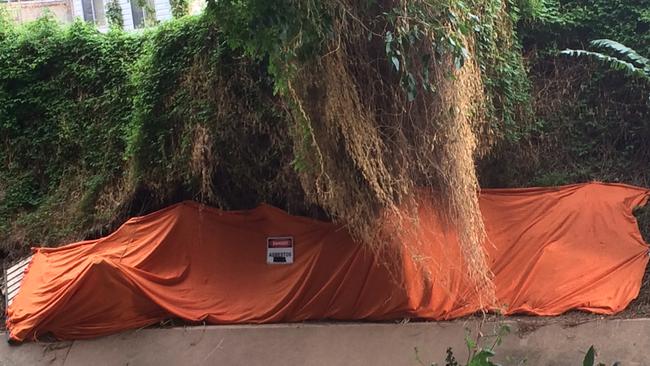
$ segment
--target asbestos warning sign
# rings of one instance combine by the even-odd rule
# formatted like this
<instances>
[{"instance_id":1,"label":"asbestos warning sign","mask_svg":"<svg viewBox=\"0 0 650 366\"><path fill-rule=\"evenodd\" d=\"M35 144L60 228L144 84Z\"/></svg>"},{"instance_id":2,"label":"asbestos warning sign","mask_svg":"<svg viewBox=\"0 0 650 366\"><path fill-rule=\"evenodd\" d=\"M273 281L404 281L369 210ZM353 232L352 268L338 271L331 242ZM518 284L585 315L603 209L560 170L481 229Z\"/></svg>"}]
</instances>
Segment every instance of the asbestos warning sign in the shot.
<instances>
[{"instance_id":1,"label":"asbestos warning sign","mask_svg":"<svg viewBox=\"0 0 650 366\"><path fill-rule=\"evenodd\" d=\"M267 237L267 264L289 264L293 263L294 257L294 242L293 237Z\"/></svg>"}]
</instances>

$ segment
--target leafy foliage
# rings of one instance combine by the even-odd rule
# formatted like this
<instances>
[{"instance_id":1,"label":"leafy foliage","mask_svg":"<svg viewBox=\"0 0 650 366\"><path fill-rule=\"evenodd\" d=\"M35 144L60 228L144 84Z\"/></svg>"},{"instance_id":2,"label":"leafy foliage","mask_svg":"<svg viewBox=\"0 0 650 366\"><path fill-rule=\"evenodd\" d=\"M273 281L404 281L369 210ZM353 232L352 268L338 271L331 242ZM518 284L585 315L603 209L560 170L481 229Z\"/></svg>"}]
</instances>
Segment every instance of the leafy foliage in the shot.
<instances>
[{"instance_id":1,"label":"leafy foliage","mask_svg":"<svg viewBox=\"0 0 650 366\"><path fill-rule=\"evenodd\" d=\"M249 208L265 201L298 213L306 213L302 192L291 167L291 145L287 138L286 116L272 96L272 83L263 67L224 50L219 31L207 17L189 17L168 23L147 33L131 35L117 30L104 34L81 21L63 29L51 17L23 26L11 25L0 30L0 161L0 240L12 255L35 243L50 244L104 234L131 215L145 212L182 199L197 199L227 208ZM203 199L201 179L208 179L215 190Z\"/></svg>"},{"instance_id":2,"label":"leafy foliage","mask_svg":"<svg viewBox=\"0 0 650 366\"><path fill-rule=\"evenodd\" d=\"M171 11L174 18L179 18L181 17L189 14L189 1L187 0L170 0Z\"/></svg>"},{"instance_id":3,"label":"leafy foliage","mask_svg":"<svg viewBox=\"0 0 650 366\"><path fill-rule=\"evenodd\" d=\"M152 34L134 70L132 82L138 93L134 96L132 118L129 125L127 155L132 164L132 172L141 184L149 186L159 202L167 202L181 191L183 196L229 209L250 208L263 201L287 208L300 208L299 204L288 204L291 200L300 201L302 192L289 165L291 158L291 146L287 136L287 117L272 95L272 82L262 65L234 54L224 45L223 35L209 17L191 17L164 24ZM293 191L287 192L288 187L293 187Z\"/></svg>"},{"instance_id":4,"label":"leafy foliage","mask_svg":"<svg viewBox=\"0 0 650 366\"><path fill-rule=\"evenodd\" d=\"M471 339L468 332L465 339L468 352L468 361L467 366L499 366L489 359L495 355L495 348L502 344L503 338L510 333L510 327L504 324L496 328L492 337L494 340L492 344L485 347L480 346L481 337L480 333L476 340Z\"/></svg>"},{"instance_id":5,"label":"leafy foliage","mask_svg":"<svg viewBox=\"0 0 650 366\"><path fill-rule=\"evenodd\" d=\"M603 0L592 1L576 0L542 0L518 5L521 10L518 31L522 41L522 51L526 56L532 88L534 116L531 121L530 128L517 143L502 144L486 159L480 162L482 186L511 186L557 185L595 180L621 182L650 187L650 170L646 169L650 157L650 84L645 79L612 70L596 60L568 57L560 53L564 49L585 49L592 39L611 39L621 43L616 45L606 41L599 41L595 46L605 50L604 56L614 56L632 64L638 69L644 68L633 59L625 58L625 54L635 57L629 50L635 50L637 55L650 55L650 12L650 0L634 2ZM638 211L639 224L646 240L650 240L650 222L647 209Z\"/></svg>"},{"instance_id":6,"label":"leafy foliage","mask_svg":"<svg viewBox=\"0 0 650 366\"><path fill-rule=\"evenodd\" d=\"M467 362L461 365L467 366L500 366L490 359L495 356L495 351L496 347L500 346L504 337L510 333L510 326L503 324L495 327L493 333L485 336L479 331L474 339L472 338L469 329L466 330L465 342L467 349ZM445 366L461 366L457 359L451 347L446 349ZM423 366L425 365L420 358L417 350L419 349L415 348L416 356L416 361ZM484 343L492 339L492 344L485 345ZM430 366L437 366L437 363L431 363Z\"/></svg>"},{"instance_id":7,"label":"leafy foliage","mask_svg":"<svg viewBox=\"0 0 650 366\"><path fill-rule=\"evenodd\" d=\"M297 71L296 63L307 60L315 56L321 51L325 41L332 31L331 16L326 9L325 2L315 1L283 0L270 2L263 0L251 0L245 1L225 0L209 2L207 10L210 15L215 17L224 33L228 35L225 41L231 49L239 49L254 60L268 60L268 68L270 75L274 77L275 91L286 94L289 80Z\"/></svg>"},{"instance_id":8,"label":"leafy foliage","mask_svg":"<svg viewBox=\"0 0 650 366\"><path fill-rule=\"evenodd\" d=\"M626 72L628 74L645 78L650 81L650 60L642 56L632 49L618 42L606 39L595 40L590 42L593 46L608 49L619 54L622 58L611 56L596 52L581 50L564 50L561 53L571 56L584 57L591 57L608 65L613 69Z\"/></svg>"},{"instance_id":9,"label":"leafy foliage","mask_svg":"<svg viewBox=\"0 0 650 366\"><path fill-rule=\"evenodd\" d=\"M153 4L153 1L149 0L131 0L136 2L137 6L141 7L144 11L144 22L145 26L150 27L154 26L158 24L158 22L156 14L156 10Z\"/></svg>"},{"instance_id":10,"label":"leafy foliage","mask_svg":"<svg viewBox=\"0 0 650 366\"><path fill-rule=\"evenodd\" d=\"M540 52L552 54L558 49L571 48L583 48L591 39L609 39L616 40L638 51L642 54L650 54L650 11L650 0L642 0L631 2L623 0L536 0L533 7L529 7L524 15L521 29L525 46L534 44Z\"/></svg>"},{"instance_id":11,"label":"leafy foliage","mask_svg":"<svg viewBox=\"0 0 650 366\"><path fill-rule=\"evenodd\" d=\"M585 357L583 361L583 366L593 366L595 361L595 350L593 346L590 346L590 347L585 355Z\"/></svg>"},{"instance_id":12,"label":"leafy foliage","mask_svg":"<svg viewBox=\"0 0 650 366\"><path fill-rule=\"evenodd\" d=\"M642 168L650 155L647 142L650 131L647 121L650 108L647 98L650 94L648 83L632 78L621 78L620 74L582 60L557 56L561 49L580 48L592 39L617 39L631 48L605 41L596 41L596 46L612 50L620 57L625 53L637 59L650 47L649 33L638 33L649 25L647 14L649 1L634 3L615 1L588 2L580 0L562 1L544 0L521 12L520 31L530 66L536 116L530 134L518 145L504 145L492 156L498 159L485 165L483 172L485 185L515 186L541 184L561 184L592 179L627 182L647 186L649 181ZM643 66L628 59L640 70ZM512 167L513 175L505 172ZM507 163L498 163L502 157ZM629 53L633 48L640 52Z\"/></svg>"},{"instance_id":13,"label":"leafy foliage","mask_svg":"<svg viewBox=\"0 0 650 366\"><path fill-rule=\"evenodd\" d=\"M402 7L372 0L352 9L346 1L258 0L211 2L205 16L181 18L134 36L118 30L103 34L80 22L64 29L48 18L20 27L0 16L0 241L12 244L52 243L104 233L128 216L189 197L227 208L246 208L263 200L299 213L323 215L314 202L336 218L337 211L323 204L335 192L342 206L355 202L388 202L398 196L404 180L386 180L386 176L422 160L401 156L402 162L376 169L400 154L404 146L392 126L412 125L413 121L427 122L418 128L456 128L451 115L469 116L483 149L469 150L465 172L474 170L473 154L485 154L493 144L497 148L480 162L483 185L516 186L565 183L595 179L650 185L647 163L650 159L649 86L643 80L623 77L596 64L557 55L562 48L584 49L589 39L617 39L623 44L596 43L640 69L650 50L648 0L632 3L621 1L552 0L408 2ZM361 85L356 103L369 108L358 113L334 113L322 118L322 99L340 91L343 96L353 95L339 85ZM458 113L458 95L441 103L446 86L461 84L459 75L470 70L479 78L464 96L466 114ZM430 165L414 182L429 183L459 159L438 144L426 154L433 160L447 153L446 165ZM330 176L336 184L322 185L320 200L305 200L305 191ZM415 111L421 106L444 105L432 119L422 119ZM405 137L433 136L434 141L459 141L447 132L435 134L418 132ZM377 116L379 123L359 126L359 115ZM181 17L187 4L178 0L175 17ZM430 146L417 139L411 152ZM350 131L367 133L353 142ZM332 76L326 89L313 86L325 84L324 75ZM340 194L343 181L353 195ZM367 217L371 215L354 212L346 216ZM332 148L321 163L324 147ZM376 152L389 150L389 158ZM321 169L327 163L336 170Z\"/></svg>"},{"instance_id":14,"label":"leafy foliage","mask_svg":"<svg viewBox=\"0 0 650 366\"><path fill-rule=\"evenodd\" d=\"M650 64L650 60L640 55L632 49L618 42L604 39L597 40L591 41L592 45L597 47L608 48L616 52L638 64L641 66L648 67Z\"/></svg>"},{"instance_id":15,"label":"leafy foliage","mask_svg":"<svg viewBox=\"0 0 650 366\"><path fill-rule=\"evenodd\" d=\"M583 366L606 366L606 364L601 362L600 361L597 365L595 362L596 362L596 351L592 344L592 346L587 351L583 360ZM620 364L619 362L615 362L612 366L619 366Z\"/></svg>"},{"instance_id":16,"label":"leafy foliage","mask_svg":"<svg viewBox=\"0 0 650 366\"><path fill-rule=\"evenodd\" d=\"M406 224L416 211L415 186L442 189L442 203L450 221L458 229L461 245L471 268L484 280L487 272L480 244L485 234L476 196L477 182L474 166L475 156L486 152L497 137L507 135L504 120L512 126L527 102L527 81L513 32L509 4L496 0L487 2L450 0L440 2L395 0L378 2L289 0L272 3L258 0L214 2L209 8L223 29L230 49L241 50L254 59L266 61L278 94L291 112L295 163L308 198L322 207L337 221L345 223L355 237L375 245L395 243L395 233L414 225ZM382 215L387 211L400 217L390 235L381 230Z\"/></svg>"},{"instance_id":17,"label":"leafy foliage","mask_svg":"<svg viewBox=\"0 0 650 366\"><path fill-rule=\"evenodd\" d=\"M121 7L118 0L110 0L106 5L106 17L111 28L124 29L124 21Z\"/></svg>"},{"instance_id":18,"label":"leafy foliage","mask_svg":"<svg viewBox=\"0 0 650 366\"><path fill-rule=\"evenodd\" d=\"M75 223L57 235L54 228L48 227L48 216L57 217L61 215L61 200L75 199L81 204L96 194L100 185L121 171L124 145L123 129L129 118L130 108L129 60L134 60L139 54L139 40L128 35L114 32L104 35L80 21L63 30L52 18L43 18L23 27L10 27L0 38L0 116L0 163L0 233L7 235L13 225L23 226L30 222L37 226L26 229L23 235L29 236L32 242L40 242L44 237L53 240L92 222L92 215L74 216ZM63 197L66 190L73 196Z\"/></svg>"}]
</instances>

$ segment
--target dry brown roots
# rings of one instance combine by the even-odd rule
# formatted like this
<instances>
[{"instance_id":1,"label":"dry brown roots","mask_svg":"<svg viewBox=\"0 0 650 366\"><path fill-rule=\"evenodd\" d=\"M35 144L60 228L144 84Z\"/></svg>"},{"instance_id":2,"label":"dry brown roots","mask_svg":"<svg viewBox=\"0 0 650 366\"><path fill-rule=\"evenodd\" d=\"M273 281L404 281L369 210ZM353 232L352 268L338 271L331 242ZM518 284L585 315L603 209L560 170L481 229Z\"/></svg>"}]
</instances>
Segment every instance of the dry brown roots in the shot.
<instances>
[{"instance_id":1,"label":"dry brown roots","mask_svg":"<svg viewBox=\"0 0 650 366\"><path fill-rule=\"evenodd\" d=\"M477 143L477 131L486 129L482 111L484 96L480 72L475 59L469 60L457 71L448 58L437 59L430 73L436 92L419 91L415 100L408 101L398 73L393 70L386 59L382 37L367 38L368 33L383 34L388 24L370 29L362 14L356 14L354 4L347 1L336 1L331 4L335 18L335 32L338 36L329 46L329 51L317 61L304 65L290 84L290 100L295 121L294 136L296 154L310 169L301 173L303 187L312 199L321 205L339 222L344 223L355 237L369 244L377 252L399 243L398 238L406 232L417 230L418 191L425 186L438 198L447 223L457 232L469 277L484 294L491 296L491 277L483 248L486 235L478 203L478 185L474 162L478 150L485 147ZM408 67L419 68L419 53L430 52L431 39L425 39L412 53ZM385 217L398 218L387 230ZM465 39L467 47L472 50L472 39ZM407 249L414 257L419 254Z\"/></svg>"}]
</instances>

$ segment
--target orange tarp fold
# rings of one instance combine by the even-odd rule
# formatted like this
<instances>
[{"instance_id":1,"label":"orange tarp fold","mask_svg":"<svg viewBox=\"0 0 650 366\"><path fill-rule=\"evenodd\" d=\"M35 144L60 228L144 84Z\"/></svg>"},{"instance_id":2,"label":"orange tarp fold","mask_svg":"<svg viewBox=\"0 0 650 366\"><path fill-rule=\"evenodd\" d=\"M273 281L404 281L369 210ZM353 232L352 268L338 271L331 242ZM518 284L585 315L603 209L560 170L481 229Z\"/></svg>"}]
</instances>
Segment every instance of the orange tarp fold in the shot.
<instances>
[{"instance_id":1,"label":"orange tarp fold","mask_svg":"<svg viewBox=\"0 0 650 366\"><path fill-rule=\"evenodd\" d=\"M645 203L649 189L615 184L594 183L548 188L483 190L479 199L489 239L485 245L496 288L496 304L485 304L468 281L454 232L445 228L430 200L422 198L418 238L403 237L404 255L378 258L352 239L341 226L290 215L278 209L264 205L252 210L225 212L187 201L142 217L132 218L110 236L56 248L36 248L19 292L7 311L7 326L14 341L32 340L49 333L59 339L82 339L140 327L172 317L215 324L289 322L308 320L382 320L408 318L439 320L461 317L483 309L510 314L558 315L573 308L607 315L621 311L637 296L648 260L648 248L642 239L632 209ZM268 237L293 237L293 264L267 264ZM418 256L409 255L405 248L412 244ZM381 265L394 259L399 261L398 266Z\"/></svg>"}]
</instances>

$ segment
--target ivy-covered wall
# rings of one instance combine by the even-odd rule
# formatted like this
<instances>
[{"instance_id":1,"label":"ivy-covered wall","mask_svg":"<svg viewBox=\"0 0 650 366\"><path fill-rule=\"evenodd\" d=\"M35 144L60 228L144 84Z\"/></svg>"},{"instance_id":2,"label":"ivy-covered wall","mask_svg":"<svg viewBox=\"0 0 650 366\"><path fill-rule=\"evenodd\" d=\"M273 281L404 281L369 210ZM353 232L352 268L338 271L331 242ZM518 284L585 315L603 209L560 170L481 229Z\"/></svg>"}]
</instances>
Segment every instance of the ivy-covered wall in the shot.
<instances>
[{"instance_id":1,"label":"ivy-covered wall","mask_svg":"<svg viewBox=\"0 0 650 366\"><path fill-rule=\"evenodd\" d=\"M291 165L291 145L287 135L286 115L272 92L272 84L263 66L246 58L236 57L226 48L214 23L205 17L186 17L165 24L145 33L135 35L115 30L103 35L82 21L64 28L48 17L22 27L0 23L0 175L0 256L17 255L33 245L49 245L106 234L130 216L144 213L184 199L200 199L228 209L250 208L264 201L304 214L309 213ZM213 197L200 197L202 177L211 180Z\"/></svg>"},{"instance_id":2,"label":"ivy-covered wall","mask_svg":"<svg viewBox=\"0 0 650 366\"><path fill-rule=\"evenodd\" d=\"M528 134L516 142L503 144L481 163L480 174L483 186L501 187L538 186L557 185L596 180L650 186L650 82L637 78L612 70L605 65L585 58L574 58L558 53L565 49L592 49L589 44L591 40L604 38L619 41L646 56L650 55L650 1L644 0L634 2L613 0L540 0L527 7L523 7L518 29L531 83L534 114ZM638 212L641 229L646 238L650 240L650 208Z\"/></svg>"},{"instance_id":3,"label":"ivy-covered wall","mask_svg":"<svg viewBox=\"0 0 650 366\"><path fill-rule=\"evenodd\" d=\"M294 40L306 30L286 12L283 22L264 28L269 34L235 33L241 22L254 22L255 10L264 13L266 1L252 2L262 7L221 14L221 25L212 14L176 19L140 34L128 34L115 30L103 35L81 21L65 28L46 18L24 26L11 25L0 17L0 257L17 255L31 245L48 245L105 234L130 216L143 213L183 199L196 199L229 209L248 208L265 201L295 213L324 218L327 214L307 200L298 173L304 163L297 156L292 138L292 105L281 99L292 71L278 68L313 56L323 37L328 38L327 25L315 23L316 29L295 54L285 54L278 41ZM459 29L468 24L478 26L476 50L486 96L487 118L496 135L493 150L478 162L482 186L515 186L552 185L593 180L615 181L650 186L650 88L647 82L622 75L595 62L558 55L563 48L586 48L590 39L611 38L627 45L650 56L650 0L633 2L602 0L590 1L533 0L528 1L444 2L462 9L479 9L486 20L479 24L459 22ZM399 76L408 65L398 52L406 51L394 42L422 35L405 30L390 35L383 30L366 36L381 45L379 55L387 60L383 67ZM650 233L650 209L640 216L642 228ZM504 38L504 24L516 24L516 30ZM409 78L406 72L403 84L409 92ZM450 48L462 56L463 47Z\"/></svg>"},{"instance_id":4,"label":"ivy-covered wall","mask_svg":"<svg viewBox=\"0 0 650 366\"><path fill-rule=\"evenodd\" d=\"M127 218L184 199L195 199L228 209L248 208L265 201L296 213L322 217L327 215L306 197L299 179L301 172L318 170L294 151L302 144L308 150L315 146L295 122L296 103L288 96L290 80L299 78L298 67L318 59L335 40L334 17L340 22L351 20L338 3L311 4L318 13L305 12L295 0L278 3L271 7L264 1L212 3L204 15L173 20L140 34L130 35L115 29L103 35L81 21L65 28L47 18L22 26L3 21L0 36L0 133L2 169L0 179L0 240L8 251L34 244L51 244L105 234ZM486 117L500 134L508 133L505 126L513 126L527 95L527 84L517 44L509 39L513 21L498 0L484 6L479 2L469 4L441 3L432 10L417 2L407 8L419 19L407 17L392 2L362 5L356 10L377 30L353 36L358 52L380 52L372 57L381 83L397 88L372 105L387 123L395 115L383 110L381 102L392 103L391 98L401 100L402 86L410 104L435 94L440 85L428 85L433 79L419 63L421 54L416 48L424 44L424 52L439 58L438 63L445 69L447 52L453 60L450 71L439 71L439 78L453 81L453 70L476 56L484 77ZM381 171L359 171L360 162L331 155L338 171L330 171L329 178L365 189L362 177ZM346 206L356 199L359 208L375 196L350 198L340 199ZM334 154L353 150L334 142ZM381 159L358 150L357 158ZM465 40L479 34L472 50ZM520 98L495 96L499 92L516 94ZM354 77L377 77L360 70ZM435 36L436 43L420 41ZM391 15L382 14L382 8L391 9ZM380 22L374 13L388 17ZM356 141L357 150L367 142ZM482 21L473 12L486 15Z\"/></svg>"},{"instance_id":5,"label":"ivy-covered wall","mask_svg":"<svg viewBox=\"0 0 650 366\"><path fill-rule=\"evenodd\" d=\"M28 241L35 244L59 237L71 235L94 219L85 212L84 206L94 206L97 195L104 185L122 170L125 144L124 133L131 114L133 89L130 81L132 63L140 56L142 39L122 33L101 34L84 23L76 23L62 30L52 19L43 18L22 28L0 23L0 136L0 241L6 242L9 234L13 235L14 242ZM72 212L67 209L74 205L80 209ZM56 225L63 222L68 225Z\"/></svg>"}]
</instances>

